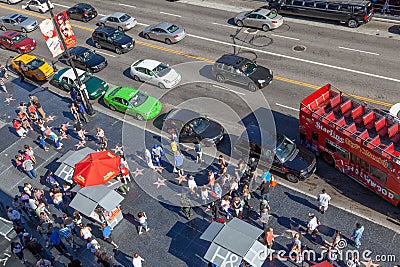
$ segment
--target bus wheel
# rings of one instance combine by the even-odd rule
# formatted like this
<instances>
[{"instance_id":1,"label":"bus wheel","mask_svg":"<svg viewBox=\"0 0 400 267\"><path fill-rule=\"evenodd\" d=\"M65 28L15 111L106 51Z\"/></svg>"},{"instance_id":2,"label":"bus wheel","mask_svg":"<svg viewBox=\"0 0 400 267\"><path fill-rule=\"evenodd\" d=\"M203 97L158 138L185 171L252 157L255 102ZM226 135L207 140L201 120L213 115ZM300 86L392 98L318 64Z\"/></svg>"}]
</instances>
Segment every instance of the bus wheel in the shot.
<instances>
[{"instance_id":1,"label":"bus wheel","mask_svg":"<svg viewBox=\"0 0 400 267\"><path fill-rule=\"evenodd\" d=\"M327 153L323 153L322 158L323 156L324 161L330 165L334 166L332 165L334 165L334 161L333 157L329 154Z\"/></svg>"}]
</instances>

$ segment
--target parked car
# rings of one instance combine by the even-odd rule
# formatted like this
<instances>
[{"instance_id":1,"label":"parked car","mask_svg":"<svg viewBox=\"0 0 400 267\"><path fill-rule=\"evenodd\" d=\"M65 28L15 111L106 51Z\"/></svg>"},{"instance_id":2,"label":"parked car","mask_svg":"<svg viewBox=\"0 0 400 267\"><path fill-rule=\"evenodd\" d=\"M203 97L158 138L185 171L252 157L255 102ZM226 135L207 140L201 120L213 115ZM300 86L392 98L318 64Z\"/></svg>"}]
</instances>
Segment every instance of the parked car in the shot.
<instances>
[{"instance_id":1,"label":"parked car","mask_svg":"<svg viewBox=\"0 0 400 267\"><path fill-rule=\"evenodd\" d=\"M97 54L94 50L84 47L80 46L75 46L69 50L71 57L72 61L74 62L75 66L88 72L93 73L98 72L105 68L108 64L106 58L101 55ZM67 63L68 64L66 52L65 54L64 52L63 57Z\"/></svg>"},{"instance_id":2,"label":"parked car","mask_svg":"<svg viewBox=\"0 0 400 267\"><path fill-rule=\"evenodd\" d=\"M283 24L283 17L276 12L273 12L268 9L260 8L249 12L242 12L238 14L234 17L234 21L237 26L242 27L244 26L262 29L264 31L268 31L271 29L275 29L279 27Z\"/></svg>"},{"instance_id":3,"label":"parked car","mask_svg":"<svg viewBox=\"0 0 400 267\"><path fill-rule=\"evenodd\" d=\"M167 65L158 61L149 59L141 60L143 59L135 61L131 66L130 71L131 76L137 81L141 81L158 86L162 89L168 89L172 88L178 84L181 80L181 75L173 69Z\"/></svg>"},{"instance_id":4,"label":"parked car","mask_svg":"<svg viewBox=\"0 0 400 267\"><path fill-rule=\"evenodd\" d=\"M46 0L29 0L26 5L26 9L33 11L40 12L40 13L44 13L48 11L49 11L49 9L46 3ZM54 8L54 4L50 1L49 0L49 5L52 10Z\"/></svg>"},{"instance_id":5,"label":"parked car","mask_svg":"<svg viewBox=\"0 0 400 267\"><path fill-rule=\"evenodd\" d=\"M92 39L94 44L96 48L106 48L114 51L118 54L125 53L133 49L135 45L135 40L129 36L122 32L116 29L108 27L97 27L92 34Z\"/></svg>"},{"instance_id":6,"label":"parked car","mask_svg":"<svg viewBox=\"0 0 400 267\"><path fill-rule=\"evenodd\" d=\"M399 123L400 119L400 103L397 103L392 106L391 107L389 111L389 114L395 118Z\"/></svg>"},{"instance_id":7,"label":"parked car","mask_svg":"<svg viewBox=\"0 0 400 267\"><path fill-rule=\"evenodd\" d=\"M156 117L160 113L162 109L162 105L159 100L144 93L132 88L116 86L110 89L105 93L104 97L104 101L108 107L112 110L117 110L119 111L135 117L139 120L148 120Z\"/></svg>"},{"instance_id":8,"label":"parked car","mask_svg":"<svg viewBox=\"0 0 400 267\"><path fill-rule=\"evenodd\" d=\"M226 54L219 58L215 63L212 68L212 74L216 77L217 81L222 83L226 81L231 81L237 83L242 84L247 86L249 90L253 92L264 87L272 82L273 78L273 74L271 70L265 67L255 64L257 63L249 59L233 54Z\"/></svg>"},{"instance_id":9,"label":"parked car","mask_svg":"<svg viewBox=\"0 0 400 267\"><path fill-rule=\"evenodd\" d=\"M164 42L169 45L169 44L176 43L180 41L184 38L186 37L186 30L183 28L171 23L167 22L162 22L162 23L151 25L147 27L143 30L143 35L145 39L152 39Z\"/></svg>"},{"instance_id":10,"label":"parked car","mask_svg":"<svg viewBox=\"0 0 400 267\"><path fill-rule=\"evenodd\" d=\"M10 5L13 4L15 4L20 2L23 0L2 0L0 1L5 2Z\"/></svg>"},{"instance_id":11,"label":"parked car","mask_svg":"<svg viewBox=\"0 0 400 267\"><path fill-rule=\"evenodd\" d=\"M95 99L103 95L109 87L108 83L97 77L96 77L89 73L79 69L76 69L80 80L85 86L89 96L89 99ZM66 68L61 70L53 76L53 78L50 82L51 85L58 87L67 91L71 91L73 89L79 91L78 84L74 71L70 68Z\"/></svg>"},{"instance_id":12,"label":"parked car","mask_svg":"<svg viewBox=\"0 0 400 267\"><path fill-rule=\"evenodd\" d=\"M30 52L36 48L36 41L33 39L27 36L26 34L14 31L9 30L0 34L0 46L2 49L6 49L10 50L15 51L21 54Z\"/></svg>"},{"instance_id":13,"label":"parked car","mask_svg":"<svg viewBox=\"0 0 400 267\"><path fill-rule=\"evenodd\" d=\"M243 158L255 158L258 163L258 167L262 167L271 168L271 171L283 175L288 180L295 183L308 177L316 171L316 157L312 152L301 146L297 146L294 142L285 136L280 134L273 134L266 130L254 125L251 125L242 133L234 146L234 152Z\"/></svg>"},{"instance_id":14,"label":"parked car","mask_svg":"<svg viewBox=\"0 0 400 267\"><path fill-rule=\"evenodd\" d=\"M346 23L350 28L354 28L360 25L368 22L373 18L374 10L371 2L367 0L330 1L310 0L266 0L268 4L267 8L280 13L285 14L330 20Z\"/></svg>"},{"instance_id":15,"label":"parked car","mask_svg":"<svg viewBox=\"0 0 400 267\"><path fill-rule=\"evenodd\" d=\"M219 143L223 138L225 131L223 127L219 123L204 116L194 111L186 109L174 109L169 112L165 115L163 129L167 130L174 129L178 133L179 143L191 143L200 142L207 146Z\"/></svg>"},{"instance_id":16,"label":"parked car","mask_svg":"<svg viewBox=\"0 0 400 267\"><path fill-rule=\"evenodd\" d=\"M1 30L5 31L8 30L12 30L21 31L25 33L28 32L34 31L38 26L38 24L36 20L21 14L15 13L15 14L4 16L0 18Z\"/></svg>"},{"instance_id":17,"label":"parked car","mask_svg":"<svg viewBox=\"0 0 400 267\"><path fill-rule=\"evenodd\" d=\"M89 4L83 3L78 3L72 7L67 10L68 17L71 19L78 20L85 22L86 22L96 17L98 13L97 12L95 8Z\"/></svg>"},{"instance_id":18,"label":"parked car","mask_svg":"<svg viewBox=\"0 0 400 267\"><path fill-rule=\"evenodd\" d=\"M111 27L116 28L121 31L126 31L136 26L137 24L136 18L133 17L125 13L121 12L116 12L105 16L100 19L99 24L101 26L107 26Z\"/></svg>"},{"instance_id":19,"label":"parked car","mask_svg":"<svg viewBox=\"0 0 400 267\"><path fill-rule=\"evenodd\" d=\"M14 69L19 72L21 71L20 64L20 62L24 63L28 68L28 71L24 72L25 76L37 81L43 81L47 79L53 75L54 73L54 69L46 62L44 58L38 58L37 56L26 54L21 54L17 56L16 56L11 60L11 64Z\"/></svg>"}]
</instances>

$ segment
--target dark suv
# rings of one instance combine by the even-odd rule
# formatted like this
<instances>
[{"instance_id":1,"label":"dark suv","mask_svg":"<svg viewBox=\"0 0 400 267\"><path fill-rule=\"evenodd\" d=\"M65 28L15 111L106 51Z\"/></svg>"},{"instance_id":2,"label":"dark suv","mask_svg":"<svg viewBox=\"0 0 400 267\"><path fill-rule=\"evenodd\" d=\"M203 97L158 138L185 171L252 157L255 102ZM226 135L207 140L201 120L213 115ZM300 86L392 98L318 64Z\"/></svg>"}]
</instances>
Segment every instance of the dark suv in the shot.
<instances>
[{"instance_id":1,"label":"dark suv","mask_svg":"<svg viewBox=\"0 0 400 267\"><path fill-rule=\"evenodd\" d=\"M115 51L118 54L125 53L133 49L135 45L135 40L129 36L122 32L116 29L108 27L100 27L96 28L92 34L92 39L96 48L104 48Z\"/></svg>"},{"instance_id":2,"label":"dark suv","mask_svg":"<svg viewBox=\"0 0 400 267\"><path fill-rule=\"evenodd\" d=\"M349 27L354 28L362 24L369 22L372 18L374 11L371 1L361 0L328 1L312 0L265 0L268 4L267 8L278 13L322 19L337 21L342 23L346 23Z\"/></svg>"},{"instance_id":3,"label":"dark suv","mask_svg":"<svg viewBox=\"0 0 400 267\"><path fill-rule=\"evenodd\" d=\"M259 167L265 167L270 168L272 172L283 175L288 180L295 183L308 177L316 171L316 157L312 152L301 146L297 147L295 143L284 135L278 134L275 135L254 125L251 125L244 131L237 141L234 147L234 152L243 158L255 158L258 162Z\"/></svg>"},{"instance_id":4,"label":"dark suv","mask_svg":"<svg viewBox=\"0 0 400 267\"><path fill-rule=\"evenodd\" d=\"M230 81L241 84L246 85L250 91L255 91L264 87L272 82L273 78L273 74L271 70L265 67L257 65L256 62L240 56L231 54L224 55L216 61L212 68L212 72L217 81L222 83L226 81Z\"/></svg>"}]
</instances>

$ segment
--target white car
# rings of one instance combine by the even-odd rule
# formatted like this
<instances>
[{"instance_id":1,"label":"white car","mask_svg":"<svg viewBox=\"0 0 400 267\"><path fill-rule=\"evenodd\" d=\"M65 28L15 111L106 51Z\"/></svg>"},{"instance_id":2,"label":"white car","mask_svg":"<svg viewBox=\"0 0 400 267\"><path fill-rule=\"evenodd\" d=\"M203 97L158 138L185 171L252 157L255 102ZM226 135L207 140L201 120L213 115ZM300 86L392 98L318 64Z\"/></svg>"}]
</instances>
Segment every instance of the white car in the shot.
<instances>
[{"instance_id":1,"label":"white car","mask_svg":"<svg viewBox=\"0 0 400 267\"><path fill-rule=\"evenodd\" d=\"M137 81L141 81L156 85L162 89L169 89L175 87L181 80L181 75L167 65L155 60L146 59L144 60L139 60L135 62L131 65L130 72L131 76Z\"/></svg>"},{"instance_id":2,"label":"white car","mask_svg":"<svg viewBox=\"0 0 400 267\"><path fill-rule=\"evenodd\" d=\"M400 120L400 103L398 103L394 104L391 108L390 107L389 114L395 118L395 119Z\"/></svg>"},{"instance_id":3,"label":"white car","mask_svg":"<svg viewBox=\"0 0 400 267\"><path fill-rule=\"evenodd\" d=\"M22 1L23 0L2 0L2 2L7 2L9 5L14 4L15 4Z\"/></svg>"},{"instance_id":4,"label":"white car","mask_svg":"<svg viewBox=\"0 0 400 267\"><path fill-rule=\"evenodd\" d=\"M38 12L43 13L44 13L50 10L49 9L46 3L46 0L29 0L26 5L25 8L29 10ZM53 9L54 7L53 3L50 0L49 2L50 8Z\"/></svg>"}]
</instances>

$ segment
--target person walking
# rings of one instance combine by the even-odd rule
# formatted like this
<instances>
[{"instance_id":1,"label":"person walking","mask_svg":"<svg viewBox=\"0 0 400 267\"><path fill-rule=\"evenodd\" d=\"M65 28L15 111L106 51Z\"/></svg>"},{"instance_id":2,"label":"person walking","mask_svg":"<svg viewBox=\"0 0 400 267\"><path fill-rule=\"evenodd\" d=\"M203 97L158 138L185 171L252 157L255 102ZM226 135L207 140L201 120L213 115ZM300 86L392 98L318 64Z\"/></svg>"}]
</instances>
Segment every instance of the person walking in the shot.
<instances>
[{"instance_id":1,"label":"person walking","mask_svg":"<svg viewBox=\"0 0 400 267\"><path fill-rule=\"evenodd\" d=\"M81 116L85 123L88 123L89 121L87 117L87 113L85 108L83 104L83 102L80 102L77 106L80 117Z\"/></svg>"},{"instance_id":2,"label":"person walking","mask_svg":"<svg viewBox=\"0 0 400 267\"><path fill-rule=\"evenodd\" d=\"M157 145L158 144L155 144L152 150L152 155L153 159L160 168L161 164L161 158L164 154L163 148L162 147Z\"/></svg>"},{"instance_id":3,"label":"person walking","mask_svg":"<svg viewBox=\"0 0 400 267\"><path fill-rule=\"evenodd\" d=\"M235 211L236 217L239 217L237 218L242 219L243 215L243 207L242 200L237 196L238 197L234 197L233 200L232 204L233 208Z\"/></svg>"},{"instance_id":4,"label":"person walking","mask_svg":"<svg viewBox=\"0 0 400 267\"><path fill-rule=\"evenodd\" d=\"M47 144L45 140L47 138L42 135L39 135L37 139L41 148L45 151L48 151L49 150L49 146L48 148Z\"/></svg>"},{"instance_id":5,"label":"person walking","mask_svg":"<svg viewBox=\"0 0 400 267\"><path fill-rule=\"evenodd\" d=\"M22 138L26 137L27 131L24 127L23 129L22 123L19 120L15 119L13 119L13 127L17 133L20 138Z\"/></svg>"},{"instance_id":6,"label":"person walking","mask_svg":"<svg viewBox=\"0 0 400 267\"><path fill-rule=\"evenodd\" d=\"M73 250L76 250L76 246L75 243L71 229L67 226L63 224L60 225L59 233L65 240Z\"/></svg>"},{"instance_id":7,"label":"person walking","mask_svg":"<svg viewBox=\"0 0 400 267\"><path fill-rule=\"evenodd\" d=\"M53 267L52 263L50 263L52 262L46 259L42 258L36 263L36 265L34 266L39 267Z\"/></svg>"},{"instance_id":8,"label":"person walking","mask_svg":"<svg viewBox=\"0 0 400 267\"><path fill-rule=\"evenodd\" d=\"M34 168L34 167L33 163L31 159L24 159L22 165L22 167L26 174L32 179L36 178L37 176L37 174Z\"/></svg>"},{"instance_id":9,"label":"person walking","mask_svg":"<svg viewBox=\"0 0 400 267\"><path fill-rule=\"evenodd\" d=\"M262 224L264 232L265 230L266 232L267 228L269 220L269 210L266 208L265 208L260 211L260 216L259 220Z\"/></svg>"},{"instance_id":10,"label":"person walking","mask_svg":"<svg viewBox=\"0 0 400 267\"><path fill-rule=\"evenodd\" d=\"M229 220L230 218L230 201L229 196L225 195L221 202L221 206L225 213L226 219Z\"/></svg>"},{"instance_id":11,"label":"person walking","mask_svg":"<svg viewBox=\"0 0 400 267\"><path fill-rule=\"evenodd\" d=\"M19 71L17 71L20 77L20 81L21 83L24 82L26 73L29 69L27 65L21 61L19 61Z\"/></svg>"},{"instance_id":12,"label":"person walking","mask_svg":"<svg viewBox=\"0 0 400 267\"><path fill-rule=\"evenodd\" d=\"M145 159L146 162L148 167L153 170L157 170L156 169L152 161L152 159L151 152L146 148L144 149L143 150L143 151Z\"/></svg>"},{"instance_id":13,"label":"person walking","mask_svg":"<svg viewBox=\"0 0 400 267\"><path fill-rule=\"evenodd\" d=\"M139 253L134 253L133 258L133 267L142 267L142 262L146 262L147 261L138 254Z\"/></svg>"},{"instance_id":14,"label":"person walking","mask_svg":"<svg viewBox=\"0 0 400 267\"><path fill-rule=\"evenodd\" d=\"M202 154L203 156L202 145L198 140L195 143L194 149L196 153L196 163L201 165L203 161Z\"/></svg>"},{"instance_id":15,"label":"person walking","mask_svg":"<svg viewBox=\"0 0 400 267\"><path fill-rule=\"evenodd\" d=\"M31 94L29 94L29 98L31 102L35 107L38 112L39 112L40 116L44 119L46 118L46 115L40 102L39 103L39 99L35 96L34 96Z\"/></svg>"},{"instance_id":16,"label":"person walking","mask_svg":"<svg viewBox=\"0 0 400 267\"><path fill-rule=\"evenodd\" d=\"M91 234L92 228L86 225L87 224L82 224L80 232L81 237L86 240L87 240L87 239L92 237L92 232Z\"/></svg>"},{"instance_id":17,"label":"person walking","mask_svg":"<svg viewBox=\"0 0 400 267\"><path fill-rule=\"evenodd\" d=\"M70 111L74 118L74 121L79 121L80 123L80 117L78 108L75 103L72 103L70 106Z\"/></svg>"},{"instance_id":18,"label":"person walking","mask_svg":"<svg viewBox=\"0 0 400 267\"><path fill-rule=\"evenodd\" d=\"M120 247L111 239L111 235L112 231L113 230L111 226L107 225L104 223L102 223L102 231L103 239L111 244L117 249Z\"/></svg>"},{"instance_id":19,"label":"person walking","mask_svg":"<svg viewBox=\"0 0 400 267\"><path fill-rule=\"evenodd\" d=\"M274 241L274 235L273 228L270 227L266 229L264 236L264 241L265 247L266 245L268 249L272 249L272 248Z\"/></svg>"},{"instance_id":20,"label":"person walking","mask_svg":"<svg viewBox=\"0 0 400 267\"><path fill-rule=\"evenodd\" d=\"M144 228L147 233L150 229L151 228L148 228L147 216L145 212L139 212L138 215L138 221L140 225L139 226L138 232L140 236L142 233L142 229Z\"/></svg>"},{"instance_id":21,"label":"person walking","mask_svg":"<svg viewBox=\"0 0 400 267\"><path fill-rule=\"evenodd\" d=\"M351 237L354 241L355 243L355 247L358 248L362 245L361 244L360 240L363 234L364 230L364 225L363 227L360 223L356 223L356 227L353 231L353 233Z\"/></svg>"},{"instance_id":22,"label":"person walking","mask_svg":"<svg viewBox=\"0 0 400 267\"><path fill-rule=\"evenodd\" d=\"M12 255L16 256L20 260L22 264L25 264L27 260L24 258L23 249L22 245L18 242L11 242L11 249Z\"/></svg>"},{"instance_id":23,"label":"person walking","mask_svg":"<svg viewBox=\"0 0 400 267\"><path fill-rule=\"evenodd\" d=\"M309 219L310 219L307 225L307 233L310 234L314 242L316 241L316 239L318 232L318 228L320 224L318 219L317 218L313 213L309 213Z\"/></svg>"},{"instance_id":24,"label":"person walking","mask_svg":"<svg viewBox=\"0 0 400 267\"><path fill-rule=\"evenodd\" d=\"M25 152L28 156L29 154L30 159L32 160L35 165L36 163L36 158L34 154L33 148L28 145L24 145Z\"/></svg>"},{"instance_id":25,"label":"person walking","mask_svg":"<svg viewBox=\"0 0 400 267\"><path fill-rule=\"evenodd\" d=\"M295 233L295 234L292 241L291 252L292 253L295 255L295 259L298 263L302 262L302 246L300 238L300 234L299 233Z\"/></svg>"},{"instance_id":26,"label":"person walking","mask_svg":"<svg viewBox=\"0 0 400 267\"><path fill-rule=\"evenodd\" d=\"M331 199L331 197L327 194L325 189L322 189L321 193L317 195L317 199L319 202L319 211L323 214L327 211L329 203Z\"/></svg>"},{"instance_id":27,"label":"person walking","mask_svg":"<svg viewBox=\"0 0 400 267\"><path fill-rule=\"evenodd\" d=\"M28 129L30 130L34 130L29 120L29 118L26 113L22 112L24 111L19 111L17 115L18 120L21 121L23 127L28 131Z\"/></svg>"},{"instance_id":28,"label":"person walking","mask_svg":"<svg viewBox=\"0 0 400 267\"><path fill-rule=\"evenodd\" d=\"M49 238L52 245L62 254L69 255L68 251L65 245L62 241L59 236L59 234L56 229L53 229L50 235L50 238Z\"/></svg>"},{"instance_id":29,"label":"person walking","mask_svg":"<svg viewBox=\"0 0 400 267\"><path fill-rule=\"evenodd\" d=\"M186 194L182 194L181 196L181 200L180 202L181 206L181 210L186 218L187 220L191 220L190 219L192 215L192 204L190 200L188 199Z\"/></svg>"},{"instance_id":30,"label":"person walking","mask_svg":"<svg viewBox=\"0 0 400 267\"><path fill-rule=\"evenodd\" d=\"M20 212L19 212L15 209L11 208L10 206L6 206L7 211L7 215L10 220L11 221L16 225L17 225L21 226L22 224L21 216Z\"/></svg>"},{"instance_id":31,"label":"person walking","mask_svg":"<svg viewBox=\"0 0 400 267\"><path fill-rule=\"evenodd\" d=\"M269 202L270 202L270 195L269 197L270 191L270 181L267 182L264 178L258 189L260 190L261 198L261 200L265 200Z\"/></svg>"},{"instance_id":32,"label":"person walking","mask_svg":"<svg viewBox=\"0 0 400 267\"><path fill-rule=\"evenodd\" d=\"M199 194L197 192L198 187L196 183L195 178L194 176L190 176L188 182L188 186L190 193L196 197L199 197Z\"/></svg>"},{"instance_id":33,"label":"person walking","mask_svg":"<svg viewBox=\"0 0 400 267\"><path fill-rule=\"evenodd\" d=\"M209 196L208 189L206 185L203 185L201 189L201 194L202 204L205 205L209 200ZM209 207L207 207L206 211L210 210L209 209Z\"/></svg>"},{"instance_id":34,"label":"person walking","mask_svg":"<svg viewBox=\"0 0 400 267\"><path fill-rule=\"evenodd\" d=\"M96 136L101 146L102 144L105 148L106 146L107 148L108 140L105 135L104 130L98 127L97 129L96 127Z\"/></svg>"},{"instance_id":35,"label":"person walking","mask_svg":"<svg viewBox=\"0 0 400 267\"><path fill-rule=\"evenodd\" d=\"M183 166L184 158L182 154L179 150L178 150L174 152L174 172L177 172L179 176L183 176L184 174Z\"/></svg>"},{"instance_id":36,"label":"person walking","mask_svg":"<svg viewBox=\"0 0 400 267\"><path fill-rule=\"evenodd\" d=\"M8 93L5 83L5 82L8 78L8 75L6 71L6 68L4 67L0 64L0 86L6 94L7 93Z\"/></svg>"}]
</instances>

